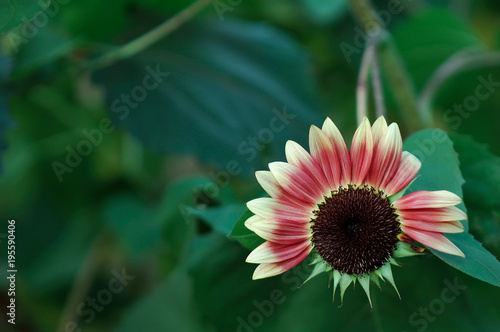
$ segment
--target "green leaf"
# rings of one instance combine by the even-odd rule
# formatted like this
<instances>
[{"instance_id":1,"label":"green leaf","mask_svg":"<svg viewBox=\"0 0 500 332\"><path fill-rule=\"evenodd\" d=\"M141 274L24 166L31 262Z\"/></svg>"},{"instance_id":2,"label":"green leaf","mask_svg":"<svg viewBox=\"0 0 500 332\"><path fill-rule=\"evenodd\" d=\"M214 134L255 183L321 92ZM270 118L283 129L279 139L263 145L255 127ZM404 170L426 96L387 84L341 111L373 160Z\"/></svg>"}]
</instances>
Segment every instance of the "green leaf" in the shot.
<instances>
[{"instance_id":1,"label":"green leaf","mask_svg":"<svg viewBox=\"0 0 500 332\"><path fill-rule=\"evenodd\" d=\"M458 159L452 143L444 131L437 129L428 129L416 133L408 138L404 144L404 149L414 154L423 164L417 178L410 187L408 192L420 190L449 190L463 198L461 187L464 181L459 168ZM465 259L457 256L446 254L430 249L432 253L455 268L474 277L500 287L500 262L468 233L468 221L463 221L465 232L456 234L447 234L445 235L463 251L466 257ZM462 204L458 207L465 211L465 206Z\"/></svg>"},{"instance_id":2,"label":"green leaf","mask_svg":"<svg viewBox=\"0 0 500 332\"><path fill-rule=\"evenodd\" d=\"M171 151L194 154L205 162L214 163L233 175L252 172L263 165L263 156L269 155L274 159L283 158L285 141L291 139L305 143L310 125L314 123L319 124L322 119L317 112L313 79L306 54L289 36L267 25L226 20L223 25L216 21L207 21L185 25L177 32L133 58L96 73L95 79L107 89L107 102L116 121L125 127L144 144L159 152ZM129 102L124 101L124 95L131 95Z\"/></svg>"},{"instance_id":3,"label":"green leaf","mask_svg":"<svg viewBox=\"0 0 500 332\"><path fill-rule=\"evenodd\" d=\"M317 0L313 1L307 0L301 0L300 3L310 17L315 22L319 24L329 24L334 22L339 19L342 15L346 13L348 9L348 3L344 0L330 1L332 0Z\"/></svg>"},{"instance_id":4,"label":"green leaf","mask_svg":"<svg viewBox=\"0 0 500 332\"><path fill-rule=\"evenodd\" d=\"M252 250L254 249L264 242L266 241L261 238L252 231L247 228L244 223L247 219L254 215L251 211L247 210L236 222L229 236L239 242L245 247Z\"/></svg>"},{"instance_id":5,"label":"green leaf","mask_svg":"<svg viewBox=\"0 0 500 332\"><path fill-rule=\"evenodd\" d=\"M480 144L465 136L453 135L451 137L454 143L454 147L458 154L460 162L460 167L466 181L464 185L464 196L467 201L468 205L484 209L495 209L500 212L500 158L489 151L486 145Z\"/></svg>"},{"instance_id":6,"label":"green leaf","mask_svg":"<svg viewBox=\"0 0 500 332\"><path fill-rule=\"evenodd\" d=\"M193 293L192 282L190 277L186 273L178 272L170 277L167 281L157 287L148 295L140 300L125 314L123 320L115 331L124 332L147 331L170 331L174 332L197 331L206 331L202 326L197 316Z\"/></svg>"},{"instance_id":7,"label":"green leaf","mask_svg":"<svg viewBox=\"0 0 500 332\"><path fill-rule=\"evenodd\" d=\"M47 8L50 4L50 0L43 1L35 0L11 0L5 1L5 0L0 2L0 33L5 33L17 26L26 21L31 21L39 13ZM43 15L48 16L44 13Z\"/></svg>"},{"instance_id":8,"label":"green leaf","mask_svg":"<svg viewBox=\"0 0 500 332\"><path fill-rule=\"evenodd\" d=\"M467 23L450 11L441 9L431 9L404 22L393 31L395 41L407 67L418 89L420 89L432 74L444 61L457 52L466 49L485 49L484 45Z\"/></svg>"},{"instance_id":9,"label":"green leaf","mask_svg":"<svg viewBox=\"0 0 500 332\"><path fill-rule=\"evenodd\" d=\"M247 210L245 204L227 204L222 206L212 207L198 208L190 207L186 207L186 210L189 215L197 217L201 219L207 223L213 228L217 231L225 235L230 235L235 224L235 221Z\"/></svg>"},{"instance_id":10,"label":"green leaf","mask_svg":"<svg viewBox=\"0 0 500 332\"><path fill-rule=\"evenodd\" d=\"M467 202L471 231L480 237L484 245L498 255L500 254L500 217L500 158L494 154L490 152L486 145L480 144L468 137L457 135L450 136L454 143L455 149L459 155L460 167L466 181L464 187L464 198Z\"/></svg>"}]
</instances>

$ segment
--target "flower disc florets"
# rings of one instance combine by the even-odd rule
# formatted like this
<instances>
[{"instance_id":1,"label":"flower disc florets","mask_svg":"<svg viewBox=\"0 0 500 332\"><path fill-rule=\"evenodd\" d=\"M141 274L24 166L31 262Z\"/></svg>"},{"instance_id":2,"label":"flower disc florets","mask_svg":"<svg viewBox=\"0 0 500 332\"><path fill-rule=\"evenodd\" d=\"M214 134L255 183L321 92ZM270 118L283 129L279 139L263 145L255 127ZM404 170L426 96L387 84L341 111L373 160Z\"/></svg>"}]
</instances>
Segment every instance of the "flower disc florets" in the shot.
<instances>
[{"instance_id":1,"label":"flower disc florets","mask_svg":"<svg viewBox=\"0 0 500 332\"><path fill-rule=\"evenodd\" d=\"M367 186L356 188L350 186L333 193L331 197L327 197L324 202L318 205L318 210L314 211L315 216L311 223L313 233L312 242L317 253L332 267L342 273L361 275L378 269L390 259L398 241L397 235L401 233L400 225L397 219L397 215L388 198L381 192Z\"/></svg>"}]
</instances>

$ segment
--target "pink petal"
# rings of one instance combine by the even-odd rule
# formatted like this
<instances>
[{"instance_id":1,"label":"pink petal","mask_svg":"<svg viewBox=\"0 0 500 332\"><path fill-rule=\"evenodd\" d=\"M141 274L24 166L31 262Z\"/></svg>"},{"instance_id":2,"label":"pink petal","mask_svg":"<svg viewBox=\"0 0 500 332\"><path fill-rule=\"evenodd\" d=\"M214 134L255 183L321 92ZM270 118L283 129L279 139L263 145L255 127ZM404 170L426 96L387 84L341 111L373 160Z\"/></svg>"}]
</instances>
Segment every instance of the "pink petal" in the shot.
<instances>
[{"instance_id":1,"label":"pink petal","mask_svg":"<svg viewBox=\"0 0 500 332\"><path fill-rule=\"evenodd\" d=\"M383 116L380 116L373 124L371 128L374 143L375 147L381 139L386 135L388 128L387 122Z\"/></svg>"},{"instance_id":2,"label":"pink petal","mask_svg":"<svg viewBox=\"0 0 500 332\"><path fill-rule=\"evenodd\" d=\"M400 198L394 202L394 207L398 209L408 209L431 208L436 208L449 207L454 206L461 203L462 199L454 193L444 190L440 191L417 191L404 196Z\"/></svg>"},{"instance_id":3,"label":"pink petal","mask_svg":"<svg viewBox=\"0 0 500 332\"><path fill-rule=\"evenodd\" d=\"M390 196L402 190L411 183L411 182L415 177L420 169L421 163L416 157L407 151L402 151L401 162L398 169L393 177L389 182L385 188L386 189L382 188L387 195Z\"/></svg>"},{"instance_id":4,"label":"pink petal","mask_svg":"<svg viewBox=\"0 0 500 332\"><path fill-rule=\"evenodd\" d=\"M419 230L423 230L442 233L460 233L464 231L464 228L460 221L440 222L430 222L420 221L414 220L402 219L400 224Z\"/></svg>"},{"instance_id":5,"label":"pink petal","mask_svg":"<svg viewBox=\"0 0 500 332\"><path fill-rule=\"evenodd\" d=\"M405 219L425 221L434 222L442 222L462 220L466 220L467 216L464 212L456 207L446 207L444 208L430 208L416 209L398 210L398 214L402 216Z\"/></svg>"},{"instance_id":6,"label":"pink petal","mask_svg":"<svg viewBox=\"0 0 500 332\"><path fill-rule=\"evenodd\" d=\"M251 263L255 263L259 264L264 263L275 263L284 261L295 257L310 246L310 241L305 241L300 243L289 245L280 244L268 241L266 241L250 253L245 262Z\"/></svg>"},{"instance_id":7,"label":"pink petal","mask_svg":"<svg viewBox=\"0 0 500 332\"><path fill-rule=\"evenodd\" d=\"M366 117L365 117L355 133L351 145L350 153L352 165L351 179L354 184L359 185L363 184L371 165L373 153L373 139L369 121Z\"/></svg>"},{"instance_id":8,"label":"pink petal","mask_svg":"<svg viewBox=\"0 0 500 332\"><path fill-rule=\"evenodd\" d=\"M322 190L322 195L328 195L331 190L322 168L304 148L297 143L289 140L286 144L285 149L286 157L289 164L296 166L309 175L316 183Z\"/></svg>"},{"instance_id":9,"label":"pink petal","mask_svg":"<svg viewBox=\"0 0 500 332\"><path fill-rule=\"evenodd\" d=\"M261 217L257 216L252 216L245 221L245 227L254 232L268 233L272 234L269 236L291 235L295 236L296 235L303 237L309 237L311 234L311 228L309 223L294 223L272 219L265 219Z\"/></svg>"},{"instance_id":10,"label":"pink petal","mask_svg":"<svg viewBox=\"0 0 500 332\"><path fill-rule=\"evenodd\" d=\"M294 234L299 234L302 236L309 236L311 232L310 224L307 222L298 223L287 220L273 219L267 219L256 215L249 218L245 221L245 226L249 229L253 231L257 229L265 232L269 232L275 234L282 234L287 235L287 233Z\"/></svg>"},{"instance_id":11,"label":"pink petal","mask_svg":"<svg viewBox=\"0 0 500 332\"><path fill-rule=\"evenodd\" d=\"M278 202L289 205L294 206L300 206L309 210L313 209L315 208L315 204L305 202L297 199L289 194L280 186L278 182L275 178L270 171L257 171L255 174L258 182L261 186L271 197L276 199Z\"/></svg>"},{"instance_id":12,"label":"pink petal","mask_svg":"<svg viewBox=\"0 0 500 332\"><path fill-rule=\"evenodd\" d=\"M301 223L309 222L313 216L313 210L307 205L294 205L271 198L265 197L251 200L252 201L247 202L247 208L255 214L263 218L268 219L287 220L288 222Z\"/></svg>"},{"instance_id":13,"label":"pink petal","mask_svg":"<svg viewBox=\"0 0 500 332\"><path fill-rule=\"evenodd\" d=\"M382 188L386 186L388 182L392 179L398 169L401 160L402 150L402 138L397 124L393 123L388 128L386 135L382 136L375 147L371 168L369 174L368 182L376 188Z\"/></svg>"},{"instance_id":14,"label":"pink petal","mask_svg":"<svg viewBox=\"0 0 500 332\"><path fill-rule=\"evenodd\" d=\"M402 229L405 234L409 236L413 239L421 243L426 246L445 253L463 257L466 258L462 251L449 240L443 234L429 231L419 230L406 226L402 226Z\"/></svg>"},{"instance_id":15,"label":"pink petal","mask_svg":"<svg viewBox=\"0 0 500 332\"><path fill-rule=\"evenodd\" d=\"M311 126L309 137L310 150L313 157L322 168L325 175L328 181L330 189L335 190L339 188L341 184L342 172L338 157L333 145L330 140L323 131L315 126Z\"/></svg>"},{"instance_id":16,"label":"pink petal","mask_svg":"<svg viewBox=\"0 0 500 332\"><path fill-rule=\"evenodd\" d=\"M298 224L290 224L282 223L273 220L271 221L258 216L252 216L245 222L245 226L262 238L269 241L285 244L291 244L300 242L309 239L311 234L311 230L308 223Z\"/></svg>"},{"instance_id":17,"label":"pink petal","mask_svg":"<svg viewBox=\"0 0 500 332\"><path fill-rule=\"evenodd\" d=\"M255 174L257 180L261 186L271 197L276 198L277 198L284 195L285 191L283 189L279 184L270 171L257 171Z\"/></svg>"},{"instance_id":18,"label":"pink petal","mask_svg":"<svg viewBox=\"0 0 500 332\"><path fill-rule=\"evenodd\" d=\"M273 175L280 185L291 195L304 202L317 203L323 196L322 191L323 191L309 175L296 166L282 162L274 162L269 164L269 167Z\"/></svg>"},{"instance_id":19,"label":"pink petal","mask_svg":"<svg viewBox=\"0 0 500 332\"><path fill-rule=\"evenodd\" d=\"M253 275L253 280L269 277L275 276L289 270L294 267L305 259L308 255L312 247L307 247L295 257L286 260L281 262L275 263L268 263L260 264L256 269Z\"/></svg>"},{"instance_id":20,"label":"pink petal","mask_svg":"<svg viewBox=\"0 0 500 332\"><path fill-rule=\"evenodd\" d=\"M340 132L331 119L327 118L322 126L322 130L326 135L329 138L339 162L341 169L341 176L340 185L346 187L351 181L351 161L350 156L345 142Z\"/></svg>"}]
</instances>

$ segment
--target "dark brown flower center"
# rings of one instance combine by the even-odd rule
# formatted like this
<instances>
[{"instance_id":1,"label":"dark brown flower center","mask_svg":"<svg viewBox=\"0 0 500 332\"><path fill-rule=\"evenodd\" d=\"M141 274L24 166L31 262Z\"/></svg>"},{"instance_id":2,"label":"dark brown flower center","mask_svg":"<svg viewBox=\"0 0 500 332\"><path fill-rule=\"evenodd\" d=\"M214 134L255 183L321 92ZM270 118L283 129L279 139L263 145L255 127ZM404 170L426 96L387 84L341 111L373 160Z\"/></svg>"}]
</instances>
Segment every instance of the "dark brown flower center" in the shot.
<instances>
[{"instance_id":1,"label":"dark brown flower center","mask_svg":"<svg viewBox=\"0 0 500 332\"><path fill-rule=\"evenodd\" d=\"M370 187L364 187L354 188L350 186L349 188L342 188L330 197L325 198L325 202L318 205L318 209L314 211L315 217L310 221L313 232L312 242L317 253L335 269L342 273L361 275L378 269L390 259L398 241L397 235L401 233L400 225L395 210L386 196Z\"/></svg>"}]
</instances>

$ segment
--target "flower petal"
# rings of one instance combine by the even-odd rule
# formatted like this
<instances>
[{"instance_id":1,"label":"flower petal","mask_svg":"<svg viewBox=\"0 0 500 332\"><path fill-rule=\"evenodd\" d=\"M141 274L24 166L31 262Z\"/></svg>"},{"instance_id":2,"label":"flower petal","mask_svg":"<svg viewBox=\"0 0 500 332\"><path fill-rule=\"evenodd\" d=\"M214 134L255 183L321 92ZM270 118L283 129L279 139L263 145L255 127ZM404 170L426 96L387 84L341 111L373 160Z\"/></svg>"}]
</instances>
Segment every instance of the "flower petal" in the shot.
<instances>
[{"instance_id":1,"label":"flower petal","mask_svg":"<svg viewBox=\"0 0 500 332\"><path fill-rule=\"evenodd\" d=\"M396 123L392 123L388 128L386 135L382 136L374 148L373 158L368 181L371 184L376 188L382 188L386 186L388 182L392 179L398 169L401 160L402 150L402 140L398 125Z\"/></svg>"},{"instance_id":2,"label":"flower petal","mask_svg":"<svg viewBox=\"0 0 500 332\"><path fill-rule=\"evenodd\" d=\"M434 208L412 209L403 210L399 209L397 213L405 219L425 221L432 222L442 222L462 220L467 220L467 215L463 211L458 208L453 206L454 207Z\"/></svg>"},{"instance_id":3,"label":"flower petal","mask_svg":"<svg viewBox=\"0 0 500 332\"><path fill-rule=\"evenodd\" d=\"M338 129L334 123L329 117L323 122L322 130L330 140L340 164L341 170L341 174L340 185L346 187L350 183L351 179L351 162L350 155L343 137Z\"/></svg>"},{"instance_id":4,"label":"flower petal","mask_svg":"<svg viewBox=\"0 0 500 332\"><path fill-rule=\"evenodd\" d=\"M308 206L290 205L284 202L271 198L265 197L251 200L252 201L247 202L247 208L255 214L266 219L273 219L286 220L290 222L301 223L309 222L313 216L312 210Z\"/></svg>"},{"instance_id":5,"label":"flower petal","mask_svg":"<svg viewBox=\"0 0 500 332\"><path fill-rule=\"evenodd\" d=\"M434 232L419 230L406 226L402 226L402 229L405 234L409 236L413 239L421 243L426 246L431 248L445 253L463 257L466 257L461 250L442 234Z\"/></svg>"},{"instance_id":6,"label":"flower petal","mask_svg":"<svg viewBox=\"0 0 500 332\"><path fill-rule=\"evenodd\" d=\"M353 136L350 152L352 167L351 179L354 184L359 185L363 184L371 165L373 153L373 139L370 124L367 118L365 117Z\"/></svg>"},{"instance_id":7,"label":"flower petal","mask_svg":"<svg viewBox=\"0 0 500 332\"><path fill-rule=\"evenodd\" d=\"M296 166L309 175L316 183L318 187L322 189L322 194L325 195L329 194L331 190L322 168L304 148L294 141L288 140L285 147L285 152L288 163Z\"/></svg>"},{"instance_id":8,"label":"flower petal","mask_svg":"<svg viewBox=\"0 0 500 332\"><path fill-rule=\"evenodd\" d=\"M270 232L278 234L282 234L286 235L287 231L291 234L299 234L302 236L310 236L311 230L309 223L294 223L287 220L271 219L266 219L256 215L249 218L245 221L245 226L252 231L259 230L266 232Z\"/></svg>"},{"instance_id":9,"label":"flower petal","mask_svg":"<svg viewBox=\"0 0 500 332\"><path fill-rule=\"evenodd\" d=\"M380 140L387 134L388 126L386 121L384 117L380 116L373 124L371 128L372 133L373 137L374 145L377 145Z\"/></svg>"},{"instance_id":10,"label":"flower petal","mask_svg":"<svg viewBox=\"0 0 500 332\"><path fill-rule=\"evenodd\" d=\"M254 272L252 279L254 280L269 277L275 276L289 270L294 267L305 259L308 255L312 247L307 247L295 257L286 260L281 262L275 263L265 263L258 266Z\"/></svg>"},{"instance_id":11,"label":"flower petal","mask_svg":"<svg viewBox=\"0 0 500 332\"><path fill-rule=\"evenodd\" d=\"M279 184L270 171L257 171L255 174L258 182L261 186L270 196L278 201L278 202L295 207L300 207L300 209L315 210L315 204L311 203L307 203L298 199L293 196L288 194Z\"/></svg>"},{"instance_id":12,"label":"flower petal","mask_svg":"<svg viewBox=\"0 0 500 332\"><path fill-rule=\"evenodd\" d=\"M393 177L389 182L385 188L380 188L389 196L395 194L402 190L411 183L411 182L415 177L420 169L421 163L416 157L407 151L403 151L401 157L401 162L399 165L398 169Z\"/></svg>"},{"instance_id":13,"label":"flower petal","mask_svg":"<svg viewBox=\"0 0 500 332\"><path fill-rule=\"evenodd\" d=\"M415 220L403 219L402 218L401 223L402 224L412 228L419 230L423 230L442 233L460 233L464 231L464 228L460 221L438 222L428 222Z\"/></svg>"},{"instance_id":14,"label":"flower petal","mask_svg":"<svg viewBox=\"0 0 500 332\"><path fill-rule=\"evenodd\" d=\"M317 203L322 197L322 190L309 175L296 166L282 162L274 162L269 164L269 167L273 175L280 185L291 195L304 202Z\"/></svg>"},{"instance_id":15,"label":"flower petal","mask_svg":"<svg viewBox=\"0 0 500 332\"><path fill-rule=\"evenodd\" d=\"M449 207L454 206L461 203L462 199L457 195L451 192L444 190L440 191L417 191L404 196L400 198L394 202L394 207L398 209L408 209L431 208L436 208Z\"/></svg>"},{"instance_id":16,"label":"flower petal","mask_svg":"<svg viewBox=\"0 0 500 332\"><path fill-rule=\"evenodd\" d=\"M299 255L302 251L310 246L310 241L304 241L300 243L289 245L285 245L272 242L266 241L251 252L247 258L245 262L251 263L255 263L259 264L264 263L272 263L281 262L295 257Z\"/></svg>"},{"instance_id":17,"label":"flower petal","mask_svg":"<svg viewBox=\"0 0 500 332\"><path fill-rule=\"evenodd\" d=\"M329 184L330 190L335 190L340 187L342 178L342 172L339 159L333 145L328 137L322 130L315 126L311 126L310 130L309 139L310 150L313 157L322 168Z\"/></svg>"},{"instance_id":18,"label":"flower petal","mask_svg":"<svg viewBox=\"0 0 500 332\"><path fill-rule=\"evenodd\" d=\"M257 179L257 180L261 186L271 197L276 198L283 196L284 191L283 189L279 184L270 171L258 171L254 173Z\"/></svg>"},{"instance_id":19,"label":"flower petal","mask_svg":"<svg viewBox=\"0 0 500 332\"><path fill-rule=\"evenodd\" d=\"M311 230L308 223L298 224L289 224L273 220L268 220L258 216L252 216L245 221L245 226L263 239L274 242L284 244L291 244L300 242L309 239L311 234Z\"/></svg>"}]
</instances>

